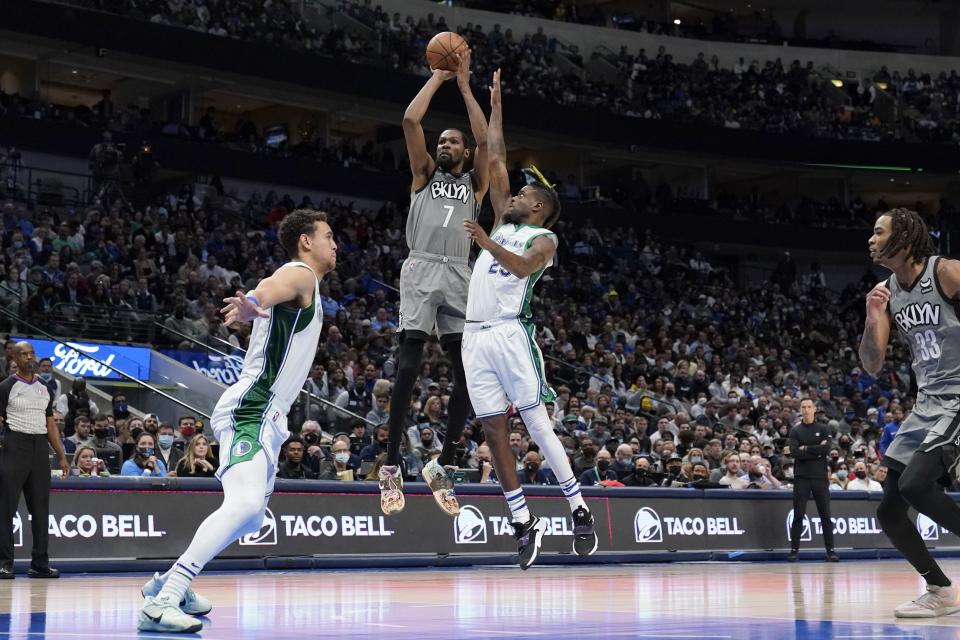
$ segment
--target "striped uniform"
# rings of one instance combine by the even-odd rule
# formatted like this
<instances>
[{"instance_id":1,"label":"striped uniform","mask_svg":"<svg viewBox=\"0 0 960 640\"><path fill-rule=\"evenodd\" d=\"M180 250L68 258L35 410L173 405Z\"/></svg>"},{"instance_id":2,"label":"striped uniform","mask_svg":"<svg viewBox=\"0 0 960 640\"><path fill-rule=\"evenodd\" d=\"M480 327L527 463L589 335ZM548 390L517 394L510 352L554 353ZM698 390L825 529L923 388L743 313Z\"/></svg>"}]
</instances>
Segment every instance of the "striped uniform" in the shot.
<instances>
[{"instance_id":1,"label":"striped uniform","mask_svg":"<svg viewBox=\"0 0 960 640\"><path fill-rule=\"evenodd\" d=\"M918 385L917 400L911 413L900 427L893 441L885 453L884 462L893 469L902 471L916 450L928 451L948 444L954 447L953 457L960 442L960 320L957 305L944 295L936 274L936 267L941 257L933 256L928 258L923 270L911 286L903 288L893 275L883 283L891 292L888 309L892 322L911 350L912 366Z\"/></svg>"},{"instance_id":2,"label":"striped uniform","mask_svg":"<svg viewBox=\"0 0 960 640\"><path fill-rule=\"evenodd\" d=\"M276 305L268 310L269 317L254 320L248 349L238 381L224 392L214 409L211 424L215 437L221 442L219 477L233 465L250 460L262 449L268 460L268 486L272 489L280 448L289 435L287 417L291 404L296 400L314 360L321 331L323 317L317 278L311 305L304 309ZM302 262L292 261L279 268L311 268Z\"/></svg>"},{"instance_id":3,"label":"striped uniform","mask_svg":"<svg viewBox=\"0 0 960 640\"><path fill-rule=\"evenodd\" d=\"M488 251L481 251L471 274L467 306L467 319L462 346L463 361L471 402L478 417L487 417L504 413L511 402L520 411L537 406L541 402L554 400L555 394L546 381L542 355L534 339L535 330L530 307L533 289L546 267L524 278L518 278L500 265ZM557 235L539 226L508 224L499 225L490 236L494 241L513 253L522 255L537 237L544 236L557 244Z\"/></svg>"},{"instance_id":4,"label":"striped uniform","mask_svg":"<svg viewBox=\"0 0 960 640\"><path fill-rule=\"evenodd\" d=\"M410 252L402 267L400 277L400 331L416 331L430 335L436 326L438 337L462 333L470 273L468 262L471 242L463 230L463 220L476 220L479 208L473 185L473 171L458 176L445 172L438 167L424 187L412 194L406 228L406 238Z\"/></svg>"}]
</instances>

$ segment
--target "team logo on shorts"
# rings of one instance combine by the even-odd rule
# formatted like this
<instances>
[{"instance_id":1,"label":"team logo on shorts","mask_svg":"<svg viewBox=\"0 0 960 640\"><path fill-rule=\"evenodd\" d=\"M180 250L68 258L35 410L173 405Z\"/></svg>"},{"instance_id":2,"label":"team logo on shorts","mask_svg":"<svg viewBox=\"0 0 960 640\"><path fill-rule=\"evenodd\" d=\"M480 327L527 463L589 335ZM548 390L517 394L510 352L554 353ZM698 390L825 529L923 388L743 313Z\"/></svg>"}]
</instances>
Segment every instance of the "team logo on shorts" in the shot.
<instances>
[{"instance_id":1,"label":"team logo on shorts","mask_svg":"<svg viewBox=\"0 0 960 640\"><path fill-rule=\"evenodd\" d=\"M459 515L455 518L454 523L455 542L458 544L482 544L487 542L487 530L485 518L482 513L478 508L471 505L467 505L462 507Z\"/></svg>"},{"instance_id":2,"label":"team logo on shorts","mask_svg":"<svg viewBox=\"0 0 960 640\"><path fill-rule=\"evenodd\" d=\"M259 529L240 538L238 543L242 546L252 546L277 545L277 524L276 519L271 510L267 508L264 514L262 523Z\"/></svg>"},{"instance_id":3,"label":"team logo on shorts","mask_svg":"<svg viewBox=\"0 0 960 640\"><path fill-rule=\"evenodd\" d=\"M662 522L656 511L649 507L643 507L636 512L634 520L635 538L637 543L663 542Z\"/></svg>"},{"instance_id":4,"label":"team logo on shorts","mask_svg":"<svg viewBox=\"0 0 960 640\"><path fill-rule=\"evenodd\" d=\"M239 456L244 456L252 450L252 445L249 441L241 440L233 447L233 451L234 455Z\"/></svg>"}]
</instances>

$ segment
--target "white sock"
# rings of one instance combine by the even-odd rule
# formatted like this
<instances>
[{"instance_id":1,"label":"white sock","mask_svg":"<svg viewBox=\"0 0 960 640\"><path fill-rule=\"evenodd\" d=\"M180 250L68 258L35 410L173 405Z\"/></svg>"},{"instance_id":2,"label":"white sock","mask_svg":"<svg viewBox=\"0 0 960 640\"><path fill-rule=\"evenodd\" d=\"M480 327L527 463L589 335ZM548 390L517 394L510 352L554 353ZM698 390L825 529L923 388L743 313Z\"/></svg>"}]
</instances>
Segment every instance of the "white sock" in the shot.
<instances>
[{"instance_id":1,"label":"white sock","mask_svg":"<svg viewBox=\"0 0 960 640\"><path fill-rule=\"evenodd\" d=\"M208 516L198 528L189 547L173 566L162 578L166 581L159 595L169 595L172 601L178 604L182 600L192 581L207 563L230 544L239 538L260 528L270 488L267 483L268 467L265 454L257 455L249 461L240 463L226 472L222 479L224 499L220 507Z\"/></svg>"},{"instance_id":2,"label":"white sock","mask_svg":"<svg viewBox=\"0 0 960 640\"><path fill-rule=\"evenodd\" d=\"M538 406L522 411L521 416L531 436L539 446L541 455L546 459L562 488L572 511L581 506L587 508L580 491L580 486L574 475L568 458L562 444L553 429L553 425L542 402Z\"/></svg>"},{"instance_id":3,"label":"white sock","mask_svg":"<svg viewBox=\"0 0 960 640\"><path fill-rule=\"evenodd\" d=\"M512 521L518 523L526 523L531 519L531 515L526 503L525 497L522 488L515 489L517 490L503 492L511 511Z\"/></svg>"}]
</instances>

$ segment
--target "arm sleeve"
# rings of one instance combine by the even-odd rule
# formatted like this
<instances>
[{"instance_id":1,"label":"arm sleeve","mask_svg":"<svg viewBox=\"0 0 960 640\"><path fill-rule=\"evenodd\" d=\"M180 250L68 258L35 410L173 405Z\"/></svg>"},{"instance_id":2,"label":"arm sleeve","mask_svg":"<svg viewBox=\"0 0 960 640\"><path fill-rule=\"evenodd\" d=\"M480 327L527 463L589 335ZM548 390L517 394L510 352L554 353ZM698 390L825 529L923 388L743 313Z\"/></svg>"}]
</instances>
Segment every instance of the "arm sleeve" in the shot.
<instances>
[{"instance_id":1,"label":"arm sleeve","mask_svg":"<svg viewBox=\"0 0 960 640\"><path fill-rule=\"evenodd\" d=\"M52 417L53 413L54 403L54 395L47 386L47 391L49 398L45 412L46 417Z\"/></svg>"}]
</instances>

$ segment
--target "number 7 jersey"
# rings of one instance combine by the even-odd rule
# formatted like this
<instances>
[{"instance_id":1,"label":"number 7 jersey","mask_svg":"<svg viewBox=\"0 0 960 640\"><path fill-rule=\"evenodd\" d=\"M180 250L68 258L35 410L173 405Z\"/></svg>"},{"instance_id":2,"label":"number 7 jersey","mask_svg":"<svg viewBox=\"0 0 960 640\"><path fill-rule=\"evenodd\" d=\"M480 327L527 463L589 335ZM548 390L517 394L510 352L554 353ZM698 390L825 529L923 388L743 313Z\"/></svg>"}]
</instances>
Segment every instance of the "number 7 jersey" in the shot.
<instances>
[{"instance_id":1,"label":"number 7 jersey","mask_svg":"<svg viewBox=\"0 0 960 640\"><path fill-rule=\"evenodd\" d=\"M489 251L481 251L474 265L469 286L466 315L468 321L486 321L516 318L527 321L531 316L530 303L534 286L545 270L554 263L554 259L545 267L522 279L514 275L496 261ZM552 231L538 226L503 223L490 234L492 240L514 254L521 255L529 248L537 237L546 236L556 245L557 237Z\"/></svg>"},{"instance_id":2,"label":"number 7 jersey","mask_svg":"<svg viewBox=\"0 0 960 640\"><path fill-rule=\"evenodd\" d=\"M926 394L937 396L949 395L955 397L960 395L960 321L957 304L945 296L936 275L937 264L943 257L931 256L927 260L923 270L911 286L903 288L892 274L885 283L891 294L888 309L893 323L909 346L912 354L912 367L916 376L919 390Z\"/></svg>"}]
</instances>

